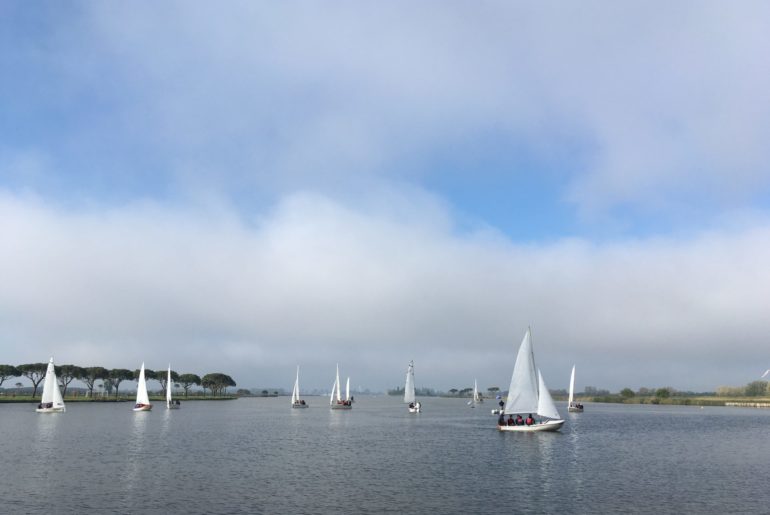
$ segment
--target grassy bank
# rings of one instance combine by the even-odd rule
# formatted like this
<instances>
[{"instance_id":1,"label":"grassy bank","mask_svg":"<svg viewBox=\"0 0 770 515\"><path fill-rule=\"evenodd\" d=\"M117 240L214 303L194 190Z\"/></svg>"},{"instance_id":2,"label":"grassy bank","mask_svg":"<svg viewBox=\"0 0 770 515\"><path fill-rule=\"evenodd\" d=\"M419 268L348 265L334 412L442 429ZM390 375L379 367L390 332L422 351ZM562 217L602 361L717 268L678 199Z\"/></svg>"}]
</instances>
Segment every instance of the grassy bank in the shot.
<instances>
[{"instance_id":1,"label":"grassy bank","mask_svg":"<svg viewBox=\"0 0 770 515\"><path fill-rule=\"evenodd\" d=\"M652 396L645 396L623 397L619 395L605 395L607 396L585 397L576 400L580 402L635 404L674 405L711 406L729 406L731 405L740 406L744 405L750 407L770 407L770 398L764 397L759 398L741 397L695 396L688 396L682 397L674 396L666 398L660 398Z\"/></svg>"}]
</instances>

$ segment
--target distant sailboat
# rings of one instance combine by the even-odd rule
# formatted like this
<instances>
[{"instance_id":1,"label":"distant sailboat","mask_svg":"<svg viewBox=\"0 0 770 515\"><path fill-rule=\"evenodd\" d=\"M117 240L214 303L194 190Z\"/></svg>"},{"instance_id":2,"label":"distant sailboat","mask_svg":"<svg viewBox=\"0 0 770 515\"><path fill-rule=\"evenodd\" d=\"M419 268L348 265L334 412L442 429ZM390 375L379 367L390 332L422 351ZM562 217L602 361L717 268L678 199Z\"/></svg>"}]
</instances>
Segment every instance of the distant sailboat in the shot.
<instances>
[{"instance_id":1,"label":"distant sailboat","mask_svg":"<svg viewBox=\"0 0 770 515\"><path fill-rule=\"evenodd\" d=\"M171 392L172 386L171 368L170 363L167 371L166 394L166 403L167 409L179 409L181 406L179 401L173 401Z\"/></svg>"},{"instance_id":2,"label":"distant sailboat","mask_svg":"<svg viewBox=\"0 0 770 515\"><path fill-rule=\"evenodd\" d=\"M41 413L54 413L66 411L62 396L58 386L53 359L51 357L45 375L41 402L37 407L36 412Z\"/></svg>"},{"instance_id":3,"label":"distant sailboat","mask_svg":"<svg viewBox=\"0 0 770 515\"><path fill-rule=\"evenodd\" d=\"M299 385L298 381L299 371L299 366L297 366L297 370L296 377L292 393L291 404L291 408L307 408L308 404L304 400L300 399L299 392Z\"/></svg>"},{"instance_id":4,"label":"distant sailboat","mask_svg":"<svg viewBox=\"0 0 770 515\"><path fill-rule=\"evenodd\" d=\"M408 409L409 413L421 413L421 403L415 400L414 369L413 361L410 361L406 374L404 394L404 402L409 404Z\"/></svg>"},{"instance_id":5,"label":"distant sailboat","mask_svg":"<svg viewBox=\"0 0 770 515\"><path fill-rule=\"evenodd\" d=\"M575 371L575 366L573 365L571 374L569 390L568 407L568 412L583 412L583 405L574 401L574 393Z\"/></svg>"},{"instance_id":6,"label":"distant sailboat","mask_svg":"<svg viewBox=\"0 0 770 515\"><path fill-rule=\"evenodd\" d=\"M150 403L146 386L145 371L145 366L143 362L140 369L137 387L137 392L136 403L132 411L150 411L152 408L152 404Z\"/></svg>"},{"instance_id":7,"label":"distant sailboat","mask_svg":"<svg viewBox=\"0 0 770 515\"><path fill-rule=\"evenodd\" d=\"M561 419L540 372L536 367L531 339L531 331L528 327L519 349L513 371L506 404L503 412L498 419L498 429L502 431L521 432L556 431L560 429L565 421ZM517 419L522 420L521 415L526 415L528 419L532 419L528 425L525 421L521 426L516 424L513 415L517 415ZM544 418L538 424L531 415L535 414ZM503 417L509 415L508 421Z\"/></svg>"},{"instance_id":8,"label":"distant sailboat","mask_svg":"<svg viewBox=\"0 0 770 515\"><path fill-rule=\"evenodd\" d=\"M339 366L337 366L336 378L332 390L330 401L331 409L352 409L352 400L349 394L349 387L350 381L348 377L346 387L346 393L345 398L342 398L340 381L339 376Z\"/></svg>"},{"instance_id":9,"label":"distant sailboat","mask_svg":"<svg viewBox=\"0 0 770 515\"><path fill-rule=\"evenodd\" d=\"M469 405L473 408L475 408L477 403L479 403L483 402L483 401L479 395L477 383L477 381L474 377L474 386L472 395L472 399L466 403Z\"/></svg>"}]
</instances>

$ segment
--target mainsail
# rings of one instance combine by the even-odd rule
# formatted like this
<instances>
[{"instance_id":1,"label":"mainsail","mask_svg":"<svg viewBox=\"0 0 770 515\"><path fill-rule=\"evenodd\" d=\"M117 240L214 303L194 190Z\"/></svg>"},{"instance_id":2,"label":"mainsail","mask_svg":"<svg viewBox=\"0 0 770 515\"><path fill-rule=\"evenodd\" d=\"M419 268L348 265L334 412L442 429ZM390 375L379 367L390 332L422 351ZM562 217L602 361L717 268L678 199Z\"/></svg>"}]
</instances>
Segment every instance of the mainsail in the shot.
<instances>
[{"instance_id":1,"label":"mainsail","mask_svg":"<svg viewBox=\"0 0 770 515\"><path fill-rule=\"evenodd\" d=\"M538 380L531 340L531 331L529 327L525 334L517 355L508 392L507 401L505 407L505 413L536 413L538 406Z\"/></svg>"},{"instance_id":2,"label":"mainsail","mask_svg":"<svg viewBox=\"0 0 770 515\"><path fill-rule=\"evenodd\" d=\"M50 358L49 364L48 364L44 381L41 403L46 408L60 411L64 411L65 407L62 396L57 383L53 358Z\"/></svg>"},{"instance_id":3,"label":"mainsail","mask_svg":"<svg viewBox=\"0 0 770 515\"><path fill-rule=\"evenodd\" d=\"M150 403L146 386L145 373L145 366L143 362L140 369L137 388L137 393L136 404L149 405Z\"/></svg>"},{"instance_id":4,"label":"mainsail","mask_svg":"<svg viewBox=\"0 0 770 515\"><path fill-rule=\"evenodd\" d=\"M570 383L569 387L569 391L568 406L571 406L573 403L574 388L575 374L575 366L574 364L571 373Z\"/></svg>"},{"instance_id":5,"label":"mainsail","mask_svg":"<svg viewBox=\"0 0 770 515\"><path fill-rule=\"evenodd\" d=\"M415 403L414 371L413 360L409 364L408 369L406 375L405 383L404 400L405 403Z\"/></svg>"},{"instance_id":6,"label":"mainsail","mask_svg":"<svg viewBox=\"0 0 770 515\"><path fill-rule=\"evenodd\" d=\"M291 399L292 405L298 402L299 402L299 390L298 381L299 367L297 367L297 371Z\"/></svg>"}]
</instances>

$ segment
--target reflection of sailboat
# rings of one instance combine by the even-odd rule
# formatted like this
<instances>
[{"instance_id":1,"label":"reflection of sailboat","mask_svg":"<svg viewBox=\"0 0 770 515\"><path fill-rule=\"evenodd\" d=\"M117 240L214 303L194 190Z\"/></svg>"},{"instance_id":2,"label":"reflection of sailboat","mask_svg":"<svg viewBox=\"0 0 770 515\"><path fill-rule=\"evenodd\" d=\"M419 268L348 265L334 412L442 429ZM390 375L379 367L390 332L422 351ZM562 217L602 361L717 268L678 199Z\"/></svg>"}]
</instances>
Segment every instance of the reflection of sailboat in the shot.
<instances>
[{"instance_id":1,"label":"reflection of sailboat","mask_svg":"<svg viewBox=\"0 0 770 515\"><path fill-rule=\"evenodd\" d=\"M152 409L152 405L149 400L146 386L145 371L144 363L142 363L138 379L136 403L132 411L149 411Z\"/></svg>"},{"instance_id":2,"label":"reflection of sailboat","mask_svg":"<svg viewBox=\"0 0 770 515\"><path fill-rule=\"evenodd\" d=\"M568 412L583 412L583 405L580 403L574 401L574 393L575 371L575 366L573 365L571 374L569 390L568 407Z\"/></svg>"},{"instance_id":3,"label":"reflection of sailboat","mask_svg":"<svg viewBox=\"0 0 770 515\"><path fill-rule=\"evenodd\" d=\"M560 417L540 372L536 367L531 339L531 331L528 327L518 352L512 375L507 401L503 412L498 420L498 430L503 431L531 432L540 431L555 431L561 428L564 422ZM521 415L526 415L528 420L518 426L512 415L518 415L517 420L522 420ZM544 418L538 423L533 419L532 413ZM506 422L504 415L510 415Z\"/></svg>"},{"instance_id":4,"label":"reflection of sailboat","mask_svg":"<svg viewBox=\"0 0 770 515\"><path fill-rule=\"evenodd\" d=\"M404 394L404 402L409 404L408 409L409 413L421 413L421 403L416 401L415 397L414 374L414 368L413 361L410 361L406 375Z\"/></svg>"},{"instance_id":5,"label":"reflection of sailboat","mask_svg":"<svg viewBox=\"0 0 770 515\"><path fill-rule=\"evenodd\" d=\"M292 393L291 404L292 408L307 408L308 406L305 401L300 399L299 392L298 378L299 372L299 367L297 367L296 377Z\"/></svg>"},{"instance_id":6,"label":"reflection of sailboat","mask_svg":"<svg viewBox=\"0 0 770 515\"><path fill-rule=\"evenodd\" d=\"M65 412L65 407L62 396L57 383L53 358L50 359L45 376L41 401L36 410L39 413L48 413Z\"/></svg>"},{"instance_id":7,"label":"reflection of sailboat","mask_svg":"<svg viewBox=\"0 0 770 515\"><path fill-rule=\"evenodd\" d=\"M344 398L342 398L340 381L339 376L339 367L337 364L337 370L335 382L333 386L330 401L331 409L352 409L352 400L349 393L349 387L350 381L348 377L346 387L346 393Z\"/></svg>"},{"instance_id":8,"label":"reflection of sailboat","mask_svg":"<svg viewBox=\"0 0 770 515\"><path fill-rule=\"evenodd\" d=\"M167 409L177 409L181 408L179 400L173 402L171 390L173 383L172 384L171 370L170 363L167 371L166 394L166 401Z\"/></svg>"}]
</instances>

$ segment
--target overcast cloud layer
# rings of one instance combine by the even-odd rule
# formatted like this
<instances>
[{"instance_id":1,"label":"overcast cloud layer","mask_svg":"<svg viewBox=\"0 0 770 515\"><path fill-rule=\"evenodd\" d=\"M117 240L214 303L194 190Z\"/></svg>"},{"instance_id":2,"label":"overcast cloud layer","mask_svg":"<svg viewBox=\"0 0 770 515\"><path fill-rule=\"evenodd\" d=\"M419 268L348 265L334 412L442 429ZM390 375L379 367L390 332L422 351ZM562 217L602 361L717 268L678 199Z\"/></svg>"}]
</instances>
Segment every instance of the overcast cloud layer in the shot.
<instances>
[{"instance_id":1,"label":"overcast cloud layer","mask_svg":"<svg viewBox=\"0 0 770 515\"><path fill-rule=\"evenodd\" d=\"M551 388L565 387L571 364L578 364L578 384L612 388L667 385L696 391L752 381L765 369L770 320L764 299L770 290L768 205L770 142L770 36L761 22L770 15L766 3L612 4L427 3L217 4L165 2L127 5L83 3L75 9L7 3L0 7L0 97L5 115L0 122L0 364L45 361L114 367L162 367L170 361L180 372L229 372L241 386L289 386L297 363L308 387L328 388L336 361L356 385L376 389L399 385L409 359L416 360L418 384L440 388L507 385L517 346L528 324L533 330L537 359Z\"/></svg>"}]
</instances>

